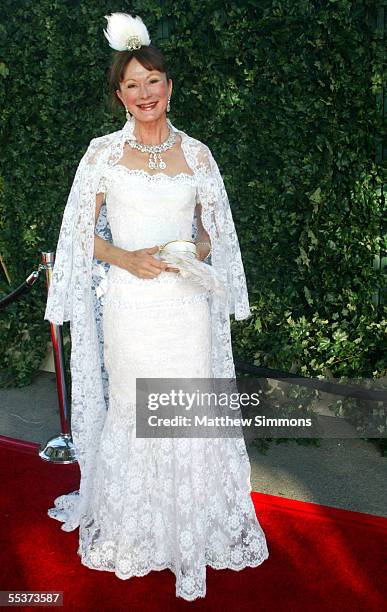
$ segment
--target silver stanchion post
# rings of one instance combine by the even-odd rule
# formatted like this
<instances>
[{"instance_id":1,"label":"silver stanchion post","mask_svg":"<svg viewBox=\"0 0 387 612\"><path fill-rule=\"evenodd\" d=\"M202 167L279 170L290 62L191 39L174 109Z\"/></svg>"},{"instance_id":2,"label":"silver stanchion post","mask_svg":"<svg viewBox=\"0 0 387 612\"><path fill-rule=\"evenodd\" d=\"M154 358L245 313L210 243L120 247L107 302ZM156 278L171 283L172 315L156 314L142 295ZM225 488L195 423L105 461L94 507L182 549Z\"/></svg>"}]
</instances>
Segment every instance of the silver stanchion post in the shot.
<instances>
[{"instance_id":1,"label":"silver stanchion post","mask_svg":"<svg viewBox=\"0 0 387 612\"><path fill-rule=\"evenodd\" d=\"M51 334L54 358L58 399L61 430L61 434L48 440L39 450L39 456L44 460L54 463L68 464L76 462L75 451L71 435L69 416L69 408L66 390L63 348L62 327L50 322ZM51 281L53 268L55 257L55 252L42 252L42 259L46 272L46 285L48 291Z\"/></svg>"}]
</instances>

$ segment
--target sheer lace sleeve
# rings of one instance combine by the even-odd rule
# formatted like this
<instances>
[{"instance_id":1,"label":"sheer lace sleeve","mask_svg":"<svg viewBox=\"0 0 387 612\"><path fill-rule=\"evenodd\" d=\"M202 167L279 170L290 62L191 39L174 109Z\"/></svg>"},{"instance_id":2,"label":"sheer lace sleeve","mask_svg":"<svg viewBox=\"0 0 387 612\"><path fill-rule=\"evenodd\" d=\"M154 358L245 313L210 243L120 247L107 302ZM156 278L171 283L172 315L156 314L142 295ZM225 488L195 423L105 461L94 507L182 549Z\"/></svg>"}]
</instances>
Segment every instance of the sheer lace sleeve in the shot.
<instances>
[{"instance_id":1,"label":"sheer lace sleeve","mask_svg":"<svg viewBox=\"0 0 387 612\"><path fill-rule=\"evenodd\" d=\"M104 197L106 196L107 190L107 180L105 176L106 175L102 175L99 180L98 186L97 189L97 193L103 193Z\"/></svg>"},{"instance_id":2,"label":"sheer lace sleeve","mask_svg":"<svg viewBox=\"0 0 387 612\"><path fill-rule=\"evenodd\" d=\"M197 186L196 193L196 204L199 204L200 203L200 199L199 190Z\"/></svg>"},{"instance_id":3,"label":"sheer lace sleeve","mask_svg":"<svg viewBox=\"0 0 387 612\"><path fill-rule=\"evenodd\" d=\"M197 168L201 178L201 201L206 204L202 208L202 219L203 225L211 237L212 247L212 263L221 273L228 288L229 313L235 315L235 320L241 320L251 316L248 298L246 281L239 243L228 197L223 180L216 162L209 148L201 142L196 158Z\"/></svg>"},{"instance_id":4,"label":"sheer lace sleeve","mask_svg":"<svg viewBox=\"0 0 387 612\"><path fill-rule=\"evenodd\" d=\"M92 246L89 238L94 234L95 195L103 171L106 155L109 151L109 138L107 136L92 139L78 166L64 211L55 254L55 259L50 286L48 292L46 308L44 318L60 326L64 321L71 321L73 312L76 289L82 286L81 278L91 263L92 255Z\"/></svg>"},{"instance_id":5,"label":"sheer lace sleeve","mask_svg":"<svg viewBox=\"0 0 387 612\"><path fill-rule=\"evenodd\" d=\"M82 180L85 172L90 146L90 145L77 167L73 182L64 211L55 254L55 260L50 284L48 292L45 314L44 319L56 324L60 325L65 321L69 321L71 317L71 312L72 298L70 288L72 270L73 250L74 246L73 241L74 230L77 220Z\"/></svg>"}]
</instances>

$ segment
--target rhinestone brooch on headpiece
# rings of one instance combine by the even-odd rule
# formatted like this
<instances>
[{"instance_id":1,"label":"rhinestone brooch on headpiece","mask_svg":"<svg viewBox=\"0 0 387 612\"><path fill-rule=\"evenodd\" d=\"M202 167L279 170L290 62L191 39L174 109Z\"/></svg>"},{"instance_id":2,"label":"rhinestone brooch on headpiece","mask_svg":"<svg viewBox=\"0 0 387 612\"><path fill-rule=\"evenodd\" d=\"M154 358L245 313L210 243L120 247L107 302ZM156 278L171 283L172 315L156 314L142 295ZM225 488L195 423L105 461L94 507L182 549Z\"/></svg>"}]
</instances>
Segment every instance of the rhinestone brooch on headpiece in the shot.
<instances>
[{"instance_id":1,"label":"rhinestone brooch on headpiece","mask_svg":"<svg viewBox=\"0 0 387 612\"><path fill-rule=\"evenodd\" d=\"M130 36L127 41L127 48L129 51L141 48L141 42L138 36Z\"/></svg>"}]
</instances>

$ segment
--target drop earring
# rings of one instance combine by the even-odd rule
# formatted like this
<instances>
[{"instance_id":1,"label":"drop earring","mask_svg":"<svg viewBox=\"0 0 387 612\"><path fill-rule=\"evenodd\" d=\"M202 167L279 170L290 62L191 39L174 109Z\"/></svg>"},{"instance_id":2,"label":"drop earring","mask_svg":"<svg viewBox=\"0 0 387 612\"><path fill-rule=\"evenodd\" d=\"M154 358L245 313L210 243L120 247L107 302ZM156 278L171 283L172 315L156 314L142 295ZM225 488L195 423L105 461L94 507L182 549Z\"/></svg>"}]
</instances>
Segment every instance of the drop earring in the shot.
<instances>
[{"instance_id":1,"label":"drop earring","mask_svg":"<svg viewBox=\"0 0 387 612\"><path fill-rule=\"evenodd\" d=\"M131 113L129 112L127 107L125 105L126 117L127 121L130 121L132 117Z\"/></svg>"},{"instance_id":2,"label":"drop earring","mask_svg":"<svg viewBox=\"0 0 387 612\"><path fill-rule=\"evenodd\" d=\"M168 113L170 110L170 97L168 97L168 101L166 110L167 110Z\"/></svg>"}]
</instances>

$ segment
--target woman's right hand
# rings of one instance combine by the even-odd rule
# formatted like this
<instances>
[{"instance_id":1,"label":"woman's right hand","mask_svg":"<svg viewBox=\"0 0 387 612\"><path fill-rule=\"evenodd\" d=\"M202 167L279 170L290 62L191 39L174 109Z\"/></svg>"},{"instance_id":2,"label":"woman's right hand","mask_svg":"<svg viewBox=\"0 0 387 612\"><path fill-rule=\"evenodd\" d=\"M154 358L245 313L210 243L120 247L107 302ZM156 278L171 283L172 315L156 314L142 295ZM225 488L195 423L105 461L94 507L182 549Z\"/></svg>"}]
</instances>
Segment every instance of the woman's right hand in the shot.
<instances>
[{"instance_id":1,"label":"woman's right hand","mask_svg":"<svg viewBox=\"0 0 387 612\"><path fill-rule=\"evenodd\" d=\"M168 263L155 258L153 255L159 251L159 245L148 248L140 249L133 251L126 251L122 254L120 267L140 278L155 278L163 271L172 271L172 268L168 268Z\"/></svg>"}]
</instances>

